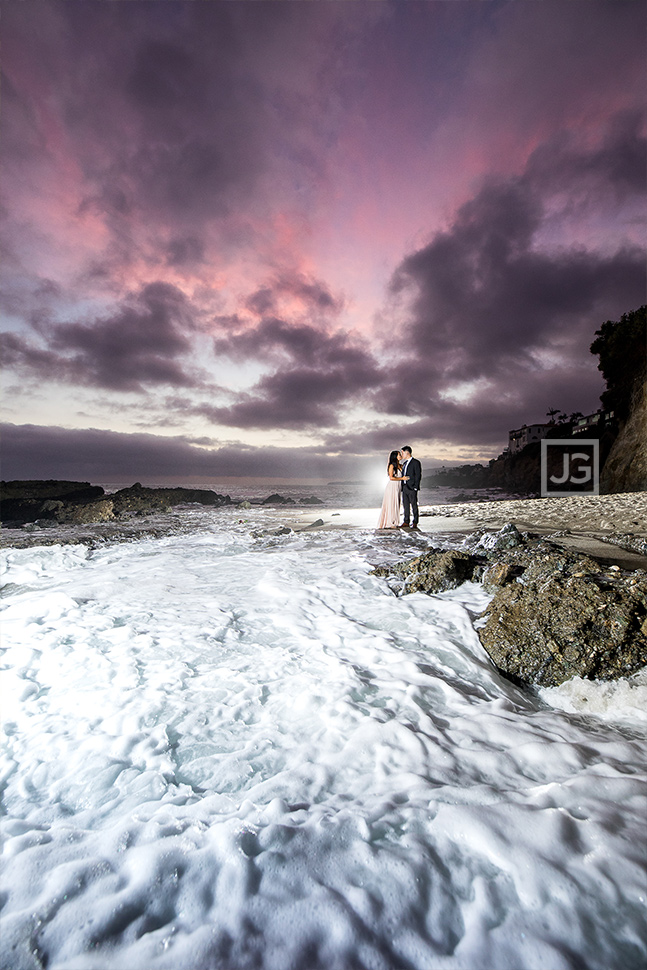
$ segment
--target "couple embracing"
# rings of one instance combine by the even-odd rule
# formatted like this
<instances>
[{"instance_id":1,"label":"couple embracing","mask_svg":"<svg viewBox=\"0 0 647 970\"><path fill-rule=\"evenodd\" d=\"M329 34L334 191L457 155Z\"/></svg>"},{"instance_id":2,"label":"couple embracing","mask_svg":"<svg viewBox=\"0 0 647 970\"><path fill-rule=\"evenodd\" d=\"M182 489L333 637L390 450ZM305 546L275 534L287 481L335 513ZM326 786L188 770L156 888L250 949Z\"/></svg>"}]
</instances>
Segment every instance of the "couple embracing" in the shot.
<instances>
[{"instance_id":1,"label":"couple embracing","mask_svg":"<svg viewBox=\"0 0 647 970\"><path fill-rule=\"evenodd\" d=\"M391 451L388 461L388 472L389 480L386 486L380 515L377 526L378 529L396 528L417 528L419 515L418 504L418 492L421 481L421 462L413 458L411 447L405 446L399 451ZM404 521L400 526L400 502L401 498L404 511Z\"/></svg>"}]
</instances>

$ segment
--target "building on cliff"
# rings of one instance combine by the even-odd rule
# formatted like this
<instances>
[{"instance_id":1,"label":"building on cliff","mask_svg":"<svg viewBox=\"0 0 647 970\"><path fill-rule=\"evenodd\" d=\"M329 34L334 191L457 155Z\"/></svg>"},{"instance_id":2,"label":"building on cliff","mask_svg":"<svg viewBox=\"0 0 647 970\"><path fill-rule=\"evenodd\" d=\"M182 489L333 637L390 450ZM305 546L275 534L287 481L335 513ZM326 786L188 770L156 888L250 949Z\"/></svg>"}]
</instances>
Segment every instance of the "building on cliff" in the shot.
<instances>
[{"instance_id":1,"label":"building on cliff","mask_svg":"<svg viewBox=\"0 0 647 970\"><path fill-rule=\"evenodd\" d=\"M546 437L550 429L555 427L555 423L524 425L519 429L509 431L508 454L514 454L520 452L529 444L533 442L538 441Z\"/></svg>"},{"instance_id":2,"label":"building on cliff","mask_svg":"<svg viewBox=\"0 0 647 970\"><path fill-rule=\"evenodd\" d=\"M615 422L615 412L612 410L599 410L594 413L587 415L581 417L574 422L572 428L572 434L580 434L594 430L598 430Z\"/></svg>"},{"instance_id":3,"label":"building on cliff","mask_svg":"<svg viewBox=\"0 0 647 970\"><path fill-rule=\"evenodd\" d=\"M615 424L615 411L599 409L595 412L578 418L570 422L563 420L557 423L553 421L546 423L523 425L520 429L510 430L507 454L515 454L521 452L527 445L555 435L562 428L563 436L577 435L599 431Z\"/></svg>"}]
</instances>

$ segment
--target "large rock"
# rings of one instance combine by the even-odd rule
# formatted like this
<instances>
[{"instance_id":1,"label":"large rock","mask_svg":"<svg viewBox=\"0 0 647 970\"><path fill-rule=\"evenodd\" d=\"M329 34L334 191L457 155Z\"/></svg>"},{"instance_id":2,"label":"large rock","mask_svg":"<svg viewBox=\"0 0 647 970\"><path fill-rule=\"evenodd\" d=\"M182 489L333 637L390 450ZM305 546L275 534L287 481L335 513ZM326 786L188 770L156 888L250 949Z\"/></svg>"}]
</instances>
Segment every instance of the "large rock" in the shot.
<instances>
[{"instance_id":1,"label":"large rock","mask_svg":"<svg viewBox=\"0 0 647 970\"><path fill-rule=\"evenodd\" d=\"M484 536L472 553L434 549L406 562L376 568L373 573L385 577L396 594L418 591L435 593L456 587L466 580L480 580L494 595L479 624L478 636L496 667L517 683L553 686L576 675L584 678L613 679L630 674L647 664L647 572L641 569L630 571L561 548L547 540L522 536L510 523L497 533Z\"/></svg>"},{"instance_id":2,"label":"large rock","mask_svg":"<svg viewBox=\"0 0 647 970\"><path fill-rule=\"evenodd\" d=\"M626 574L614 567L605 570L589 558L555 552L541 554L524 569L519 581L506 582L498 587L493 599L483 616L485 622L478 630L479 638L496 666L515 681L549 686L557 685L576 675L583 678L613 679L633 673L647 663L647 573L641 570Z\"/></svg>"},{"instance_id":3,"label":"large rock","mask_svg":"<svg viewBox=\"0 0 647 970\"><path fill-rule=\"evenodd\" d=\"M58 515L65 506L71 504L85 504L96 500L104 496L104 489L99 486L94 486L89 483L49 480L42 481L26 480L0 482L0 517L3 522L29 523L40 519L58 522Z\"/></svg>"},{"instance_id":4,"label":"large rock","mask_svg":"<svg viewBox=\"0 0 647 970\"><path fill-rule=\"evenodd\" d=\"M167 511L178 504L197 503L210 506L228 505L231 498L211 490L184 488L146 488L139 483L106 496L103 488L85 483L57 481L14 481L1 483L1 521L19 524L38 522L57 524L87 524L109 521L116 517L134 514L146 514Z\"/></svg>"},{"instance_id":5,"label":"large rock","mask_svg":"<svg viewBox=\"0 0 647 970\"><path fill-rule=\"evenodd\" d=\"M228 504L232 501L228 495L222 495L212 490L183 488L151 488L145 487L136 482L133 486L119 490L110 496L113 502L115 514L119 516L130 513L145 514L167 511L175 505L195 503L211 506L219 506Z\"/></svg>"},{"instance_id":6,"label":"large rock","mask_svg":"<svg viewBox=\"0 0 647 970\"><path fill-rule=\"evenodd\" d=\"M90 524L110 521L115 518L113 500L107 497L98 501L82 504L68 504L56 512L56 517L59 524Z\"/></svg>"},{"instance_id":7,"label":"large rock","mask_svg":"<svg viewBox=\"0 0 647 970\"><path fill-rule=\"evenodd\" d=\"M274 493L269 496L263 500L261 504L266 505L285 505L289 504L291 505L295 504L294 500L289 497L285 497L277 493Z\"/></svg>"},{"instance_id":8,"label":"large rock","mask_svg":"<svg viewBox=\"0 0 647 970\"><path fill-rule=\"evenodd\" d=\"M373 574L395 580L391 586L400 593L420 592L437 593L451 589L474 577L475 571L481 567L483 559L457 550L444 550L433 549L407 562L375 568Z\"/></svg>"}]
</instances>

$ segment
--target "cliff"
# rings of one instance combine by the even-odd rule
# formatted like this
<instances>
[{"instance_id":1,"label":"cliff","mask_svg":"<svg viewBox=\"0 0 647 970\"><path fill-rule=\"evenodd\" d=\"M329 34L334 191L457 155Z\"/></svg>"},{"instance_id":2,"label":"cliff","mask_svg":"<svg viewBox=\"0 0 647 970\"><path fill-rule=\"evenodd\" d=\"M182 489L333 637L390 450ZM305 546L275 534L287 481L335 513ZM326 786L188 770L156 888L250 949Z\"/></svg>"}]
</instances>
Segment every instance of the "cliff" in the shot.
<instances>
[{"instance_id":1,"label":"cliff","mask_svg":"<svg viewBox=\"0 0 647 970\"><path fill-rule=\"evenodd\" d=\"M599 355L600 361L598 367L605 379L606 389L601 396L603 407L614 410L619 426L618 434L602 470L600 482L600 490L607 493L646 490L647 486L647 305L625 314L618 321L606 321L596 333L596 338L590 348L592 353Z\"/></svg>"},{"instance_id":2,"label":"cliff","mask_svg":"<svg viewBox=\"0 0 647 970\"><path fill-rule=\"evenodd\" d=\"M601 472L600 483L600 492L611 493L647 490L647 384L642 380L634 389L629 416L621 425L617 436Z\"/></svg>"}]
</instances>

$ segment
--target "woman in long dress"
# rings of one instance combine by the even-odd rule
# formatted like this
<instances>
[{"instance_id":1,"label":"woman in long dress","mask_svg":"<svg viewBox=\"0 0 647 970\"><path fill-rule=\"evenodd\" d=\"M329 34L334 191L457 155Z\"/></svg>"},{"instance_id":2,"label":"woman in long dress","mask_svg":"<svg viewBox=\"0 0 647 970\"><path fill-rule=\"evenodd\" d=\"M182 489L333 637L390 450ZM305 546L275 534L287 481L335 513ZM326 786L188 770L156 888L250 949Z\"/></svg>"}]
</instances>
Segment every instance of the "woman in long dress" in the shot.
<instances>
[{"instance_id":1,"label":"woman in long dress","mask_svg":"<svg viewBox=\"0 0 647 970\"><path fill-rule=\"evenodd\" d=\"M400 462L401 454L398 450L391 452L388 461L388 472L389 480L386 486L377 527L379 529L398 528L400 519L400 502L402 481L408 480L408 476L400 476L401 468Z\"/></svg>"}]
</instances>

